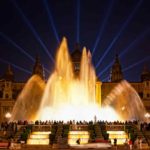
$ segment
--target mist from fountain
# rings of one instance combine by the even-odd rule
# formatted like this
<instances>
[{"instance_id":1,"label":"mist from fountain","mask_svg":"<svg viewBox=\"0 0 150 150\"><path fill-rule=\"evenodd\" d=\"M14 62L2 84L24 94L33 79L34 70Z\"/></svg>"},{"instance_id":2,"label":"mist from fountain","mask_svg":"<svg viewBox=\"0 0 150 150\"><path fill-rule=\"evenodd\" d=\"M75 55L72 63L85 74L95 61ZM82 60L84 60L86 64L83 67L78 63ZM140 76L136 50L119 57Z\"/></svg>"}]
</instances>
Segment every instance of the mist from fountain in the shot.
<instances>
[{"instance_id":1,"label":"mist from fountain","mask_svg":"<svg viewBox=\"0 0 150 150\"><path fill-rule=\"evenodd\" d=\"M96 113L94 110L98 111L98 107L95 102L95 84L96 78L95 71L92 65L91 60L91 55L89 50L88 53L85 47L84 47L82 52L81 65L80 75L79 78L75 78L74 75L72 64L69 54L67 45L67 41L64 37L61 43L57 53L56 60L56 64L55 69L51 76L50 76L48 81L46 87L42 100L41 108L39 112L39 118L43 120L47 119L50 120L56 119L61 120L91 120Z\"/></svg>"},{"instance_id":2,"label":"mist from fountain","mask_svg":"<svg viewBox=\"0 0 150 150\"><path fill-rule=\"evenodd\" d=\"M59 47L56 56L56 61L55 68L53 72L50 76L48 80L46 86L44 81L37 75L32 76L26 84L18 98L13 109L11 121L18 120L64 120L62 121L74 120L78 121L81 120L92 121L96 115L97 120L102 120L113 121L118 120L123 121L132 119L145 120L144 116L146 111L140 98L134 89L130 85L127 81L123 81L116 86L110 93L104 101L101 109L95 98L96 76L94 68L92 64L90 51L87 51L85 46L82 51L82 56L80 66L80 73L78 78L74 77L73 66L70 57L66 38L63 39Z\"/></svg>"},{"instance_id":3,"label":"mist from fountain","mask_svg":"<svg viewBox=\"0 0 150 150\"><path fill-rule=\"evenodd\" d=\"M27 82L21 93L19 95L13 108L12 115L10 119L10 121L27 120L31 120L29 121L35 120L37 114L41 103L41 99L45 88L45 82L37 75L33 75Z\"/></svg>"},{"instance_id":4,"label":"mist from fountain","mask_svg":"<svg viewBox=\"0 0 150 150\"><path fill-rule=\"evenodd\" d=\"M106 98L104 101L103 106L104 108L108 106L114 108L114 109L118 115L119 114L122 119L125 120L139 120L143 121L147 119L145 117L146 111L142 101L137 93L133 87L125 80L123 80L116 86L114 88Z\"/></svg>"}]
</instances>

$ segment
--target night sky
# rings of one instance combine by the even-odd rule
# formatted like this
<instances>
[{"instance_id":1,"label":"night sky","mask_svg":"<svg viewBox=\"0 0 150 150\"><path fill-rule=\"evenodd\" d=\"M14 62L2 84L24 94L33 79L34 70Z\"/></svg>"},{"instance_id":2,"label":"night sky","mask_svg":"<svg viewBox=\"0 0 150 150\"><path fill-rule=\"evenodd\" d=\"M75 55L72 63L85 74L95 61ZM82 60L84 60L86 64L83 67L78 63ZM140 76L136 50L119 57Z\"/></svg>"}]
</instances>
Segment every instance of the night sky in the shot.
<instances>
[{"instance_id":1,"label":"night sky","mask_svg":"<svg viewBox=\"0 0 150 150\"><path fill-rule=\"evenodd\" d=\"M8 63L12 64L15 75L15 81L25 81L30 77L34 63L34 59L37 54L41 56L41 61L47 71L45 73L47 78L54 68L53 58L55 58L56 50L63 36L65 36L68 40L70 52L74 51L74 45L78 42L81 48L84 46L91 50L93 57L93 63L96 68L97 74L102 81L107 81L110 71L111 63L113 62L116 52L119 54L124 76L128 81L140 81L140 75L145 63L150 68L150 0L79 0L15 0L0 0L0 77L4 74Z\"/></svg>"}]
</instances>

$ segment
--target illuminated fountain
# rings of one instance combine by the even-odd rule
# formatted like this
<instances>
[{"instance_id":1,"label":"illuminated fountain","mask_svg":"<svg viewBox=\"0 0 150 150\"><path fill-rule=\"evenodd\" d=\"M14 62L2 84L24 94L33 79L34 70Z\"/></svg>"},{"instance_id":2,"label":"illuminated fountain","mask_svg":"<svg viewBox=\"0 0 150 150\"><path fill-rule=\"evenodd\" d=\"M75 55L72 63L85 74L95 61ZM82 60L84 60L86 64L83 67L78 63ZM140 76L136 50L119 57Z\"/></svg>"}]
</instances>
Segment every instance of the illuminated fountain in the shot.
<instances>
[{"instance_id":1,"label":"illuminated fountain","mask_svg":"<svg viewBox=\"0 0 150 150\"><path fill-rule=\"evenodd\" d=\"M93 120L94 116L99 113L99 108L95 101L95 84L96 78L95 71L92 65L91 60L91 56L90 51L87 51L86 48L83 48L81 62L81 66L79 78L75 78L74 75L72 64L68 51L67 42L65 38L64 38L61 43L56 56L56 64L54 72L53 72L48 81L45 90L42 100L41 108L40 108L38 117L42 120L65 120L63 121L72 120Z\"/></svg>"},{"instance_id":2,"label":"illuminated fountain","mask_svg":"<svg viewBox=\"0 0 150 150\"><path fill-rule=\"evenodd\" d=\"M62 120L66 121L71 120L84 120L89 121L94 119L94 116L96 116L97 120L106 120L110 121L119 120L124 120L135 119L144 120L145 109L138 95L134 89L125 81L123 81L115 87L112 91L103 102L102 108L100 108L100 104L96 101L95 96L96 88L96 77L94 68L91 61L91 53L84 48L83 48L81 61L80 68L80 73L78 79L74 75L72 63L69 54L67 45L67 41L64 37L59 47L56 56L56 61L55 68L53 72L50 76L45 87L45 82L41 78L36 75L32 76L27 83L18 98L14 107L12 114L11 121L18 120Z\"/></svg>"},{"instance_id":3,"label":"illuminated fountain","mask_svg":"<svg viewBox=\"0 0 150 150\"><path fill-rule=\"evenodd\" d=\"M132 86L127 82L128 81L123 80L116 86L106 98L103 104L104 107L108 107L108 106L114 109L120 117L124 120L139 120L143 121L145 120L145 116L146 112L145 108L139 96Z\"/></svg>"},{"instance_id":4,"label":"illuminated fountain","mask_svg":"<svg viewBox=\"0 0 150 150\"><path fill-rule=\"evenodd\" d=\"M67 45L67 41L64 37L57 52L55 68L53 72L50 76L46 84L38 75L34 75L29 79L18 98L13 109L12 115L10 121L23 120L33 121L38 120L61 120L65 121L72 120L78 121L82 120L91 121L96 117L97 120L102 120L113 121L117 120L121 121L137 119L135 120L145 120L144 116L146 112L142 102L135 90L133 89L127 81L121 81L110 93L103 102L101 107L101 101L96 99L96 93L98 89L96 89L96 77L94 68L92 64L90 51L87 51L86 48L83 48L81 61L80 66L80 73L78 79L74 74L73 69L73 65L70 58ZM50 132L45 132L32 132L27 140L27 144L39 145L40 144L45 145L49 145L49 136ZM81 139L81 143L88 143L89 137L89 131L69 131L68 136L68 144L76 144L76 140L79 138ZM118 134L110 132L110 140L117 136L119 142L123 143L127 137L126 133L118 130Z\"/></svg>"},{"instance_id":5,"label":"illuminated fountain","mask_svg":"<svg viewBox=\"0 0 150 150\"><path fill-rule=\"evenodd\" d=\"M45 82L37 75L33 75L28 81L23 89L21 93L18 97L12 112L12 115L10 121L26 120L30 121L34 120L36 116L39 109L41 103L41 99L45 88Z\"/></svg>"}]
</instances>

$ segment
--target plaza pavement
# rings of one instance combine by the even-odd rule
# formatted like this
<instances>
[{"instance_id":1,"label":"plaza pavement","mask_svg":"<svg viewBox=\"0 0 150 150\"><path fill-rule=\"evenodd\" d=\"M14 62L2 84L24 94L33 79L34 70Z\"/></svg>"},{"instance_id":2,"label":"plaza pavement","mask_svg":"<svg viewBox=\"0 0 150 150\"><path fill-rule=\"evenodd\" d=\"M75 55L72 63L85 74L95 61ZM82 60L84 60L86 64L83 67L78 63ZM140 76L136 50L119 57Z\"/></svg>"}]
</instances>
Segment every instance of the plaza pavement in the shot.
<instances>
[{"instance_id":1,"label":"plaza pavement","mask_svg":"<svg viewBox=\"0 0 150 150\"><path fill-rule=\"evenodd\" d=\"M89 149L81 148L76 149L78 148L60 148L60 150L88 150L92 149L101 150L107 150L105 149L112 150L130 150L130 148L129 147L125 147L124 145L122 146L117 146L117 148L113 146L110 148L87 148ZM37 146L39 147L35 146L36 147L32 146L34 147L25 147L20 149L23 150L59 150L57 149L56 149L49 147ZM150 148L147 149L144 148L144 149L141 150L150 150ZM133 148L132 150L137 150L137 148Z\"/></svg>"}]
</instances>

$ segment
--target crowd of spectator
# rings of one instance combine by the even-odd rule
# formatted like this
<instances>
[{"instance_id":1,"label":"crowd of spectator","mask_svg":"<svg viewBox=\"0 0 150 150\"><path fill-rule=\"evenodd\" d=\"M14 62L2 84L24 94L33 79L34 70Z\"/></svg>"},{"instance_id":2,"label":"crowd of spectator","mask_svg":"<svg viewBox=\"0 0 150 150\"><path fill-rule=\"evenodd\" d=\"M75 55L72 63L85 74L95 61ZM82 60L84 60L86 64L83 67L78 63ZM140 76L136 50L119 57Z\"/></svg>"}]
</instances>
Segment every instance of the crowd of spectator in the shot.
<instances>
[{"instance_id":1,"label":"crowd of spectator","mask_svg":"<svg viewBox=\"0 0 150 150\"><path fill-rule=\"evenodd\" d=\"M74 119L72 122L71 120L65 123L62 121L46 121L36 120L35 122L31 121L30 122L26 120L24 121L18 120L20 121L14 122L2 122L0 125L0 131L10 131L17 132L17 125L53 125L62 124L75 125L73 124L80 125L91 125L97 123L101 125L135 125L140 127L138 128L142 131L150 131L150 123L144 122L140 123L139 121L128 121L124 122L118 121L111 122L105 121L95 121L97 122L89 121L90 122L86 121L79 121L75 122Z\"/></svg>"}]
</instances>

